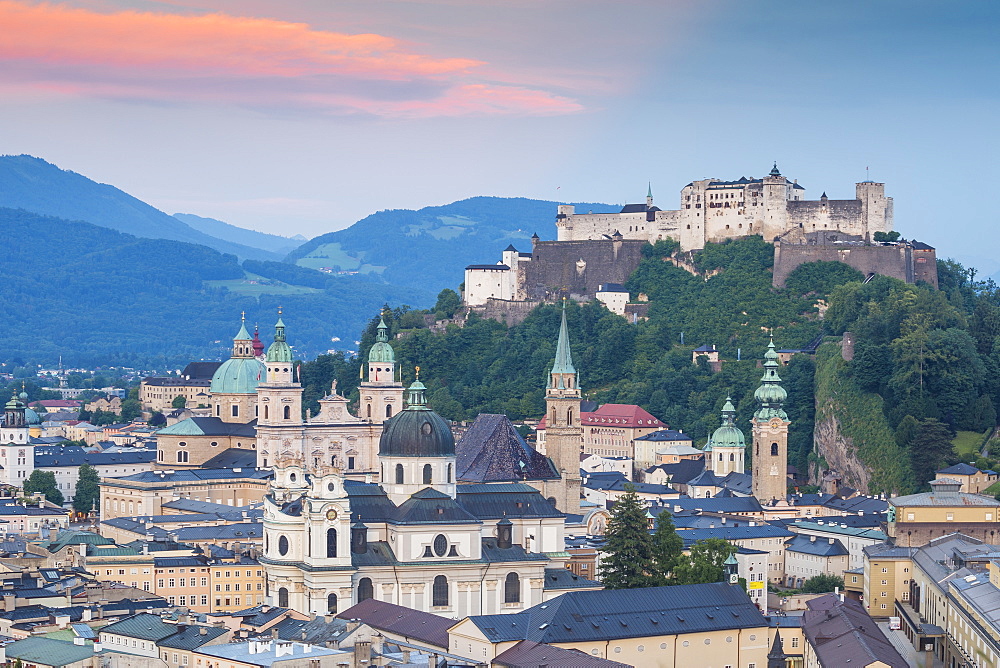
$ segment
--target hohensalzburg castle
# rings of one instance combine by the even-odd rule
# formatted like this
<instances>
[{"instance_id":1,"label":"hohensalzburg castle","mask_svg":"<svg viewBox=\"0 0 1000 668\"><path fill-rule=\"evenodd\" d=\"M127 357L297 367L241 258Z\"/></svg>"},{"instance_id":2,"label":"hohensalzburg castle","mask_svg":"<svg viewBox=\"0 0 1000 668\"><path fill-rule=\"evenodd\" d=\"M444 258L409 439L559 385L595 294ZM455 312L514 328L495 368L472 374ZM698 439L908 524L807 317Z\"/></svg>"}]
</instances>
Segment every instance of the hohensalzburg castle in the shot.
<instances>
[{"instance_id":1,"label":"hohensalzburg castle","mask_svg":"<svg viewBox=\"0 0 1000 668\"><path fill-rule=\"evenodd\" d=\"M768 175L758 179L743 177L736 181L702 180L691 182L681 190L680 205L677 210L662 210L654 206L651 190L647 195L646 204L628 204L617 214L576 214L573 205L559 205L557 214L558 241L576 241L606 239L616 231L626 240L656 241L669 238L679 242L683 251L701 249L706 243L758 234L769 242L795 228L807 233L825 230L834 230L864 238L870 233L891 231L893 224L893 200L885 195L884 184L867 181L856 184L856 198L851 200L830 200L825 193L817 200L805 200L805 188L783 176L775 165Z\"/></svg>"}]
</instances>

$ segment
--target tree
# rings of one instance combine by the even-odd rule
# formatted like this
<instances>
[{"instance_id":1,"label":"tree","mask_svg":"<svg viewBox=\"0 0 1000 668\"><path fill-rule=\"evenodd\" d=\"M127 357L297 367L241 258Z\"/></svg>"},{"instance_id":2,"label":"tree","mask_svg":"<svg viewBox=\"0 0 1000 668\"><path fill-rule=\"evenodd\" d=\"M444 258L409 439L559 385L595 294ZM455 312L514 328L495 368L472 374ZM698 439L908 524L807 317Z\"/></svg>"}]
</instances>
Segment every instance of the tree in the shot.
<instances>
[{"instance_id":1,"label":"tree","mask_svg":"<svg viewBox=\"0 0 1000 668\"><path fill-rule=\"evenodd\" d=\"M830 574L820 574L805 581L801 589L805 593L813 593L817 594L822 593L833 592L835 588L843 589L844 585L844 581L842 577Z\"/></svg>"},{"instance_id":2,"label":"tree","mask_svg":"<svg viewBox=\"0 0 1000 668\"><path fill-rule=\"evenodd\" d=\"M876 242L896 242L900 237L900 233L896 231L886 232L877 231L872 235L872 240Z\"/></svg>"},{"instance_id":3,"label":"tree","mask_svg":"<svg viewBox=\"0 0 1000 668\"><path fill-rule=\"evenodd\" d=\"M81 512L89 512L99 501L100 490L99 485L100 478L95 468L90 465L85 463L79 469L79 476L74 497L72 502L74 510Z\"/></svg>"},{"instance_id":4,"label":"tree","mask_svg":"<svg viewBox=\"0 0 1000 668\"><path fill-rule=\"evenodd\" d=\"M722 539L712 538L694 542L687 557L680 560L674 571L676 584L702 584L722 581L724 576L724 569L723 564L730 555L736 552L737 547Z\"/></svg>"},{"instance_id":5,"label":"tree","mask_svg":"<svg viewBox=\"0 0 1000 668\"><path fill-rule=\"evenodd\" d=\"M636 494L634 486L626 484L626 493L617 500L611 512L611 516L605 533L606 545L601 549L605 554L601 563L601 579L607 589L620 589L646 587L655 584L651 576L655 569L653 561L653 542L647 528L646 511Z\"/></svg>"},{"instance_id":6,"label":"tree","mask_svg":"<svg viewBox=\"0 0 1000 668\"><path fill-rule=\"evenodd\" d=\"M130 422L140 416L142 412L141 404L138 400L129 398L122 403L121 412L121 419L125 422Z\"/></svg>"},{"instance_id":7,"label":"tree","mask_svg":"<svg viewBox=\"0 0 1000 668\"><path fill-rule=\"evenodd\" d=\"M683 540L676 531L676 527L672 521L672 513L663 509L657 517L657 525L653 537L653 561L657 584L665 585L671 583L672 573L683 553Z\"/></svg>"},{"instance_id":8,"label":"tree","mask_svg":"<svg viewBox=\"0 0 1000 668\"><path fill-rule=\"evenodd\" d=\"M172 408L177 409L181 409L185 408L186 404L186 399L183 395L178 395L172 400L171 404Z\"/></svg>"},{"instance_id":9,"label":"tree","mask_svg":"<svg viewBox=\"0 0 1000 668\"><path fill-rule=\"evenodd\" d=\"M166 419L162 412L156 411L152 411L151 416L148 423L150 426L157 427L164 426L166 423Z\"/></svg>"},{"instance_id":10,"label":"tree","mask_svg":"<svg viewBox=\"0 0 1000 668\"><path fill-rule=\"evenodd\" d=\"M944 465L953 453L952 434L947 425L935 419L926 419L920 421L919 429L911 441L910 448L911 466L917 482L920 486L934 478L936 471Z\"/></svg>"},{"instance_id":11,"label":"tree","mask_svg":"<svg viewBox=\"0 0 1000 668\"><path fill-rule=\"evenodd\" d=\"M461 306L461 298L455 291L445 287L438 295L436 303L433 310L438 319L442 319L451 318L454 314Z\"/></svg>"},{"instance_id":12,"label":"tree","mask_svg":"<svg viewBox=\"0 0 1000 668\"><path fill-rule=\"evenodd\" d=\"M24 482L23 488L26 495L36 494L40 493L45 495L46 500L60 506L63 504L64 498L57 485L54 472L36 469L31 474Z\"/></svg>"}]
</instances>

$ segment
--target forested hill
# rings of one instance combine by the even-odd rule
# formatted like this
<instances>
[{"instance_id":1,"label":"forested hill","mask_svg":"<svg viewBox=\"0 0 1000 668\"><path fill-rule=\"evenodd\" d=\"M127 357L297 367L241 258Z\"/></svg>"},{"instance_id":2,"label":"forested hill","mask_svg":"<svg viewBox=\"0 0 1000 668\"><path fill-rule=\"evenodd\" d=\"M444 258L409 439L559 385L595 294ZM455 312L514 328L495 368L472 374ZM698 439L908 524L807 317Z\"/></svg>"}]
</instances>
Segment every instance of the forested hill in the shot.
<instances>
[{"instance_id":1,"label":"forested hill","mask_svg":"<svg viewBox=\"0 0 1000 668\"><path fill-rule=\"evenodd\" d=\"M328 267L338 270L377 273L388 283L413 288L432 286L457 288L464 279L464 267L470 264L492 264L499 261L501 250L512 244L522 252L530 252L532 233L546 240L556 239L555 219L558 202L520 198L475 197L441 206L426 207L419 210L386 210L375 213L342 230L319 236L302 245L288 256L287 261L311 268ZM620 205L578 203L576 208L581 211L610 212L620 210Z\"/></svg>"},{"instance_id":2,"label":"forested hill","mask_svg":"<svg viewBox=\"0 0 1000 668\"><path fill-rule=\"evenodd\" d=\"M840 398L832 416L845 436L837 443L849 461L869 470L868 478L844 481L870 492L909 492L931 478L933 469L954 460L951 441L956 432L984 432L996 422L995 406L1000 396L1000 293L992 283L972 284L963 268L951 262L940 262L941 291L881 277L862 285L862 274L841 263L810 263L795 270L782 291L771 287L773 247L756 237L707 247L694 257L701 275L695 276L666 261L675 249L666 241L651 247L627 285L633 296L641 292L650 296L649 320L633 325L596 303L567 306L573 355L586 396L600 402L637 403L668 423L703 441L720 423L720 410L728 394L737 406L738 424L750 439L749 419L756 407L753 395L763 373L758 364L772 330L777 348L800 348L822 333L828 340L817 357L796 354L780 372L788 397L790 464L815 473L828 465L822 453L813 453L813 429L816 392ZM407 382L418 364L433 408L451 419L470 419L480 412L502 412L515 419L543 415L546 373L552 362L559 316L556 305L537 308L522 324L509 329L494 321L472 319L463 330L452 326L444 335L417 328L393 343ZM326 356L304 366L308 397L317 396L335 375L343 389L356 384L358 362ZM715 374L704 363L692 364L691 350L702 344L716 344L725 362L721 372ZM853 363L840 360L839 337L846 329L855 333L857 354ZM418 321L399 310L386 315L393 332ZM371 321L363 339L362 353L372 343L376 318ZM823 320L817 307L830 305Z\"/></svg>"},{"instance_id":3,"label":"forested hill","mask_svg":"<svg viewBox=\"0 0 1000 668\"><path fill-rule=\"evenodd\" d=\"M281 259L279 254L210 236L110 185L97 183L79 174L62 169L41 159L26 155L0 156L0 207L18 209L69 220L80 220L140 237L164 239L200 244L244 258L267 260Z\"/></svg>"},{"instance_id":4,"label":"forested hill","mask_svg":"<svg viewBox=\"0 0 1000 668\"><path fill-rule=\"evenodd\" d=\"M11 209L0 209L0 282L0 311L6 315L0 334L0 359L10 368L36 363L55 364L61 355L66 366L122 366L163 369L180 367L194 359L219 359L229 355L232 337L239 328L240 312L246 310L248 323L259 322L264 340L270 340L278 306L283 305L289 338L299 356L310 358L330 348L344 346L330 341L336 335L350 347L367 322L368 315L385 302L421 304L423 295L354 278L341 279L336 290L295 286L261 279L249 282L236 257L197 244L137 237L87 223L67 221Z\"/></svg>"}]
</instances>

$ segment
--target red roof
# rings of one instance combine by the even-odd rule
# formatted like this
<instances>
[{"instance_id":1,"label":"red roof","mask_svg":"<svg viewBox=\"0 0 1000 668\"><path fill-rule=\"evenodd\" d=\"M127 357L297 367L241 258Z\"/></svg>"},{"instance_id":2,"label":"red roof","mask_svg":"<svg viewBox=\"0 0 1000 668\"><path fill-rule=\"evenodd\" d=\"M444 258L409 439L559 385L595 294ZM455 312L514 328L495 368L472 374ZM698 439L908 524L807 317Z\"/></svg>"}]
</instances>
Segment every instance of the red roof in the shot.
<instances>
[{"instance_id":1,"label":"red roof","mask_svg":"<svg viewBox=\"0 0 1000 668\"><path fill-rule=\"evenodd\" d=\"M623 428L668 428L668 426L637 405L615 404L603 404L594 412L580 412L581 425L586 426L615 426ZM544 430L547 426L547 414L539 421L536 430Z\"/></svg>"},{"instance_id":2,"label":"red roof","mask_svg":"<svg viewBox=\"0 0 1000 668\"><path fill-rule=\"evenodd\" d=\"M37 400L30 405L37 406L41 405L47 409L56 408L79 408L81 402L76 400Z\"/></svg>"}]
</instances>

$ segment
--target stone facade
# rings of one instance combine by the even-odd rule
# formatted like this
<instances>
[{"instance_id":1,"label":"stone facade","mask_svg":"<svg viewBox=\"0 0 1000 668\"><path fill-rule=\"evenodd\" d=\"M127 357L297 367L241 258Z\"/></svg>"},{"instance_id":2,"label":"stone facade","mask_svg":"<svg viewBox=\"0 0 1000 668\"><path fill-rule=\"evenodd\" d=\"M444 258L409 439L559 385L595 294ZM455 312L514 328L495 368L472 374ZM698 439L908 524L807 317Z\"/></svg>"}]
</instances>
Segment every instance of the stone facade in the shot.
<instances>
[{"instance_id":1,"label":"stone facade","mask_svg":"<svg viewBox=\"0 0 1000 668\"><path fill-rule=\"evenodd\" d=\"M758 179L743 177L734 181L707 179L691 182L681 190L678 210L662 210L654 206L651 191L647 196L645 204L628 204L617 214L577 214L572 205L559 205L557 213L558 241L598 240L618 231L625 239L653 242L663 239L672 239L679 242L683 251L703 248L706 243L759 234L769 242L791 229L799 228L809 232L830 229L864 237L879 231L891 231L893 223L893 201L885 195L884 184L867 181L856 184L856 198L851 200L830 200L825 194L817 201L804 200L805 188L781 175L776 165L767 176Z\"/></svg>"}]
</instances>

